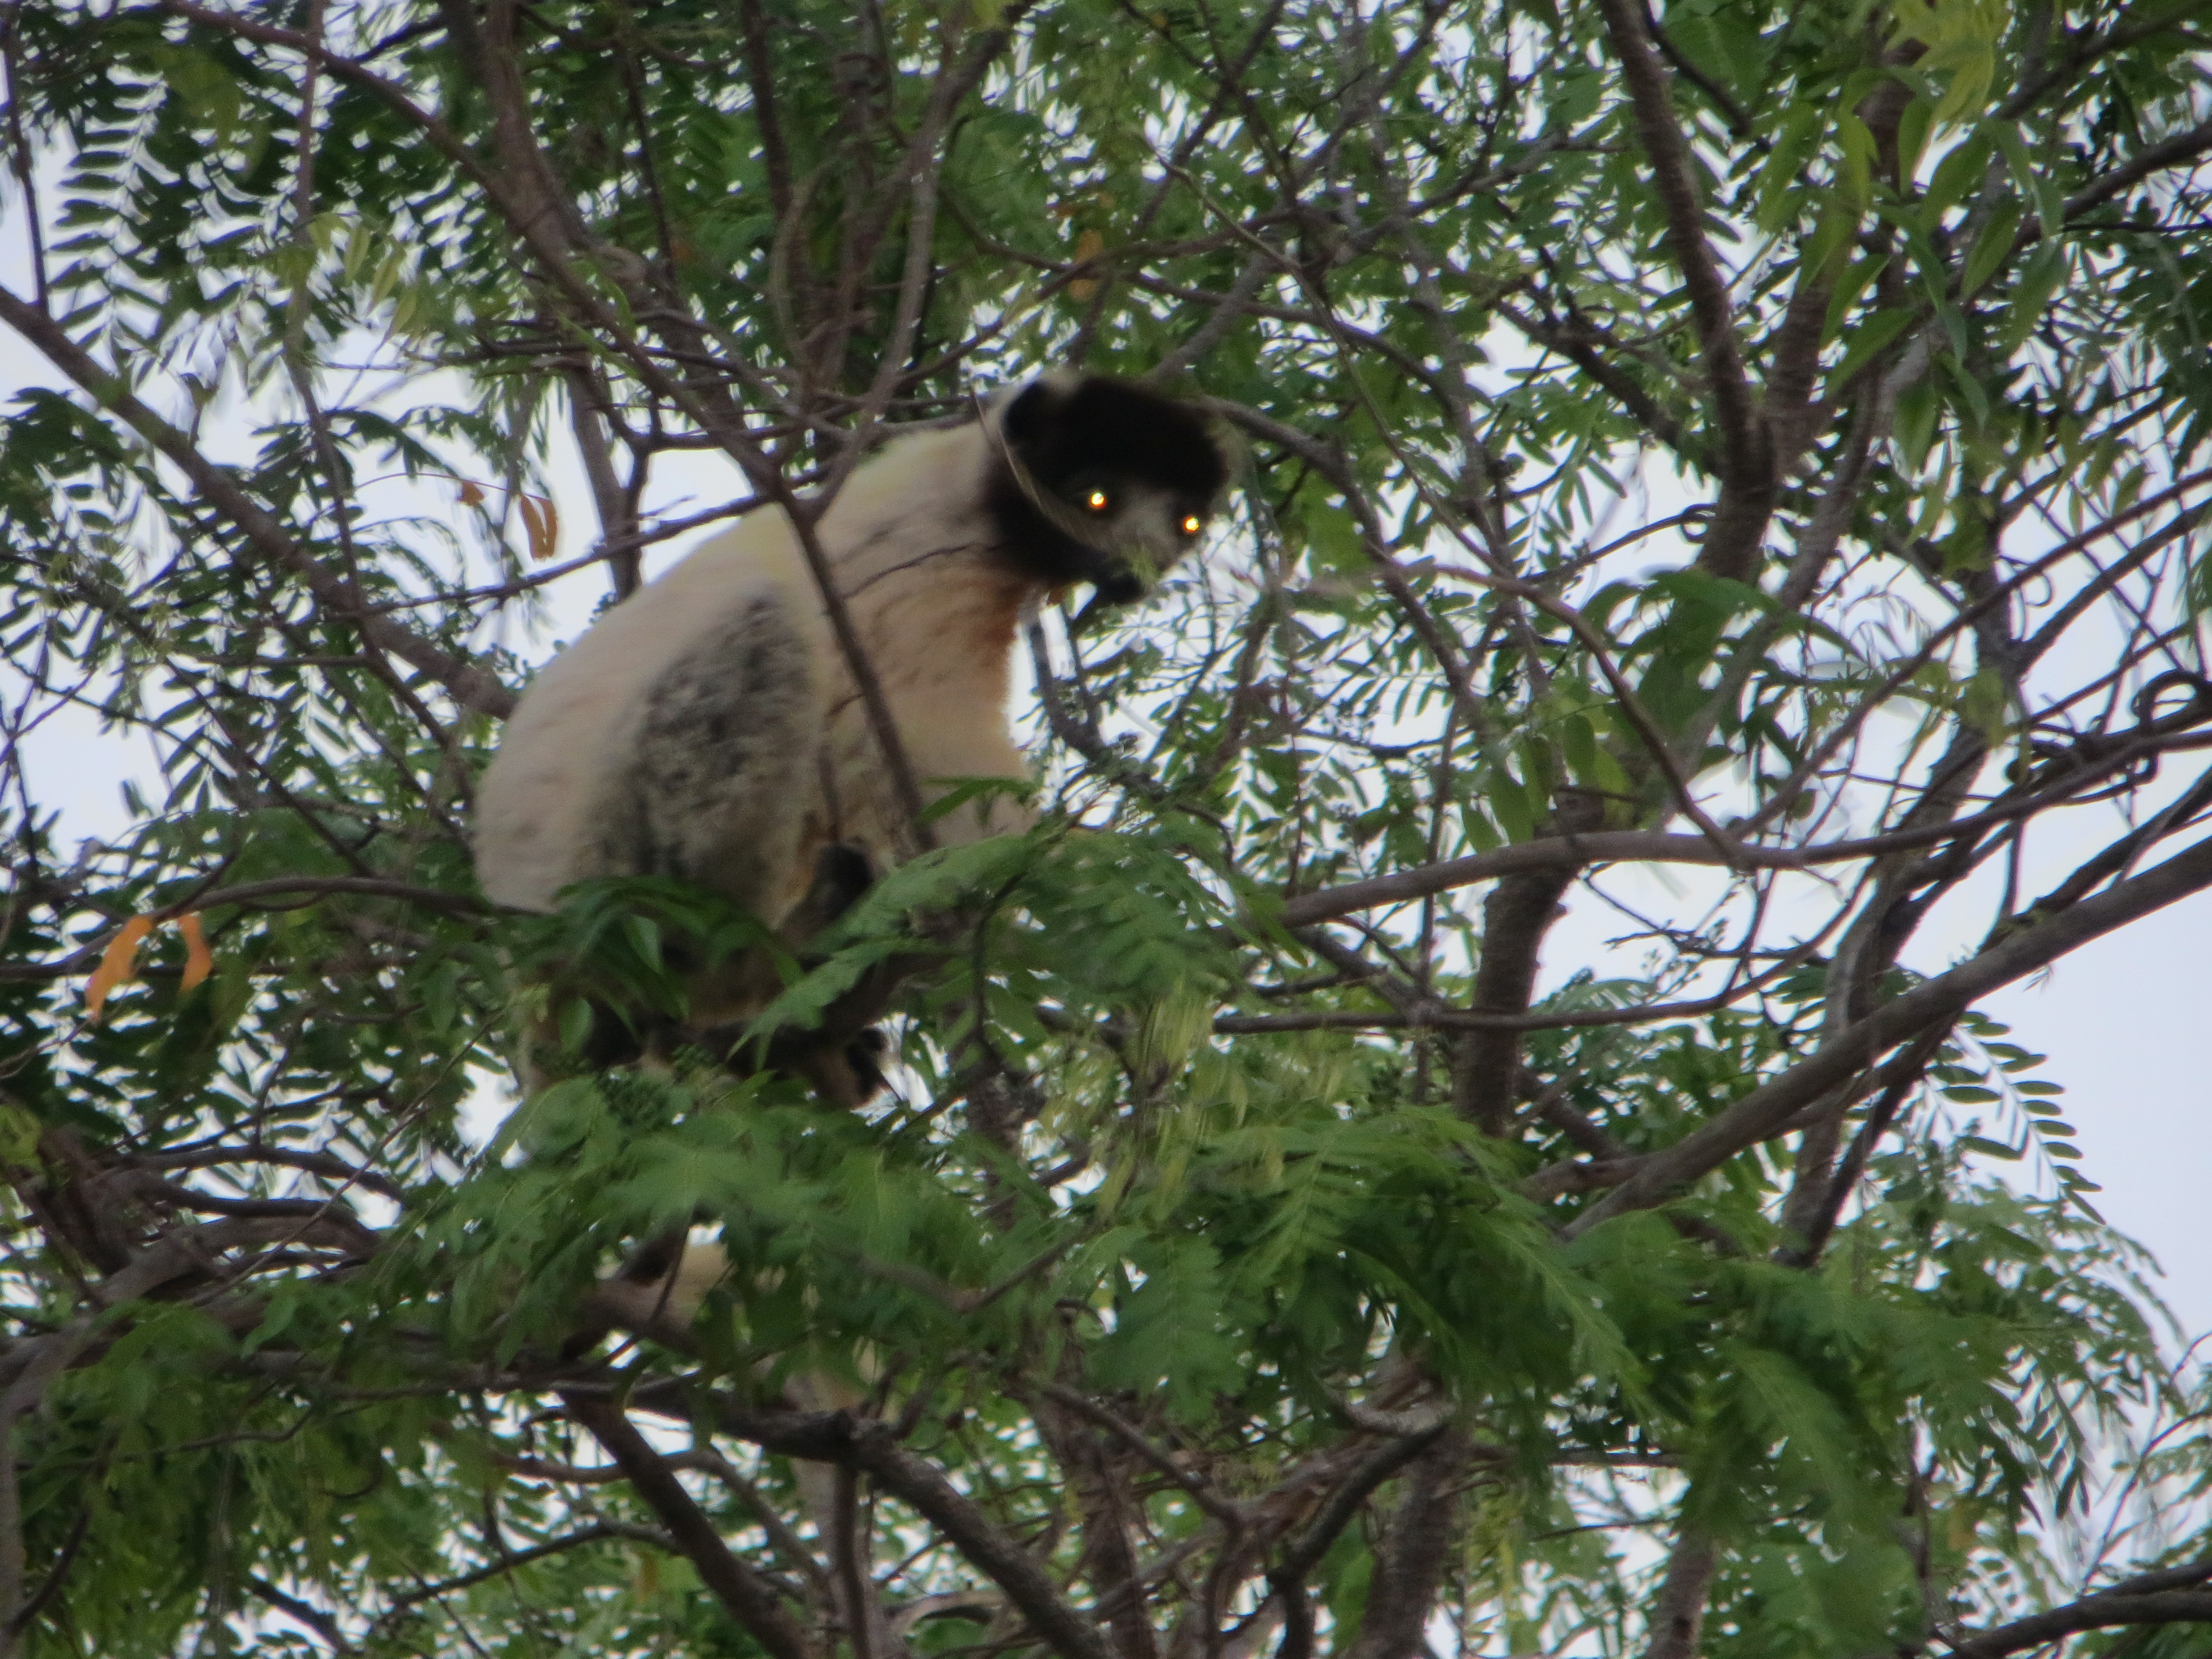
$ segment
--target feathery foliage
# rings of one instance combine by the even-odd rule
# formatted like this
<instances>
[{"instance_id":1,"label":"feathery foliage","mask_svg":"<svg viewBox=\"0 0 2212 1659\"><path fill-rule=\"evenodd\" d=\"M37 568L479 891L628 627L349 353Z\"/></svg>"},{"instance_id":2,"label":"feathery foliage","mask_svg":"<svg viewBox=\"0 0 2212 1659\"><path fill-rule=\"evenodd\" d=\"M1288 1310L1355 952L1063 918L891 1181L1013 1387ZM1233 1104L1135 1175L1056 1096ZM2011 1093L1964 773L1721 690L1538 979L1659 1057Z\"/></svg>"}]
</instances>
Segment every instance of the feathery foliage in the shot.
<instances>
[{"instance_id":1,"label":"feathery foliage","mask_svg":"<svg viewBox=\"0 0 2212 1659\"><path fill-rule=\"evenodd\" d=\"M2030 1048L1976 1005L2089 940L2212 885L2204 518L2212 497L2212 93L2199 0L4 0L6 323L26 371L0 417L0 768L11 876L1 931L0 1650L59 1655L1056 1655L1064 1659L1421 1655L2212 1654L2211 1383L2183 1362ZM533 661L708 526L829 480L883 422L961 416L979 392L1061 362L1178 385L1243 439L1234 519L1162 599L1099 629L1035 629L1040 828L902 866L853 910L775 1012L811 1018L872 963L911 957L893 1098L861 1115L825 1113L788 1083L675 1067L576 1076L514 1100L515 1034L588 1016L579 991L674 1012L672 937L748 945L758 923L666 882L597 884L555 919L498 915L477 892L466 845L471 786ZM98 718L155 757L112 834L65 845L53 733ZM629 1250L703 1216L731 1263L694 1322L610 1276Z\"/></svg>"}]
</instances>

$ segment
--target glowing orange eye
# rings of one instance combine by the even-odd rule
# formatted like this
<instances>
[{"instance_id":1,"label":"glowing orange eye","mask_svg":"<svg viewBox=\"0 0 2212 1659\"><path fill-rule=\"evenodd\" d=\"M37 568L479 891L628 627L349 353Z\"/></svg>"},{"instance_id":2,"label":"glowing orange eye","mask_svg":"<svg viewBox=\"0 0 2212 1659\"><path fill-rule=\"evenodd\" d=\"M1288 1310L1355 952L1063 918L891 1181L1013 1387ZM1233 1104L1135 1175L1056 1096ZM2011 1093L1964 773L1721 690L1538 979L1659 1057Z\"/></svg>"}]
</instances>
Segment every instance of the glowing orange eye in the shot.
<instances>
[{"instance_id":1,"label":"glowing orange eye","mask_svg":"<svg viewBox=\"0 0 2212 1659\"><path fill-rule=\"evenodd\" d=\"M1188 537L1194 537L1200 532L1202 522L1200 517L1194 514L1186 516L1182 521L1181 527L1182 533Z\"/></svg>"},{"instance_id":2,"label":"glowing orange eye","mask_svg":"<svg viewBox=\"0 0 2212 1659\"><path fill-rule=\"evenodd\" d=\"M1085 497L1085 505L1092 512L1104 512L1109 505L1109 497L1104 490L1094 489Z\"/></svg>"}]
</instances>

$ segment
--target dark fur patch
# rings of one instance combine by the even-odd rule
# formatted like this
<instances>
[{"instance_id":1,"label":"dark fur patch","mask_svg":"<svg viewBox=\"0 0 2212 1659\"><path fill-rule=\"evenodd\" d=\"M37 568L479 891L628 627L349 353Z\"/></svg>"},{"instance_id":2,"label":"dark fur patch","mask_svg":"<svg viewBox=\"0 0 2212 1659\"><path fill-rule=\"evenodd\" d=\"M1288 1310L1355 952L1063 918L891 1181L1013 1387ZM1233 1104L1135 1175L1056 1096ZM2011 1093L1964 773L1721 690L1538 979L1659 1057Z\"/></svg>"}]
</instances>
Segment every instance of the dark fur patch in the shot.
<instances>
[{"instance_id":1,"label":"dark fur patch","mask_svg":"<svg viewBox=\"0 0 2212 1659\"><path fill-rule=\"evenodd\" d=\"M817 856L815 879L809 896L823 914L824 924L842 915L874 883L876 872L865 849L844 842L824 844Z\"/></svg>"},{"instance_id":2,"label":"dark fur patch","mask_svg":"<svg viewBox=\"0 0 2212 1659\"><path fill-rule=\"evenodd\" d=\"M1219 447L1203 419L1185 405L1142 386L1092 375L1067 388L1039 380L1022 392L1005 411L1004 430L1039 483L1056 489L1078 473L1096 470L1157 483L1202 507L1210 503L1227 479Z\"/></svg>"},{"instance_id":3,"label":"dark fur patch","mask_svg":"<svg viewBox=\"0 0 2212 1659\"><path fill-rule=\"evenodd\" d=\"M611 796L617 808L603 828L602 860L606 868L682 878L753 903L768 877L747 821L797 785L798 761L807 739L795 728L809 684L805 647L772 598L763 597L706 634L663 671L651 687L630 763Z\"/></svg>"},{"instance_id":4,"label":"dark fur patch","mask_svg":"<svg viewBox=\"0 0 2212 1659\"><path fill-rule=\"evenodd\" d=\"M1218 443L1203 418L1185 405L1147 388L1107 377L1088 376L1069 386L1040 380L1017 394L1000 416L1004 441L1037 487L1058 496L1073 510L1072 488L1078 480L1130 479L1170 492L1182 511L1205 516L1227 479L1227 468ZM1111 601L1127 600L1142 590L1123 561L1068 533L1041 511L1009 467L995 467L987 497L1000 544L1027 570L1050 583L1092 582Z\"/></svg>"}]
</instances>

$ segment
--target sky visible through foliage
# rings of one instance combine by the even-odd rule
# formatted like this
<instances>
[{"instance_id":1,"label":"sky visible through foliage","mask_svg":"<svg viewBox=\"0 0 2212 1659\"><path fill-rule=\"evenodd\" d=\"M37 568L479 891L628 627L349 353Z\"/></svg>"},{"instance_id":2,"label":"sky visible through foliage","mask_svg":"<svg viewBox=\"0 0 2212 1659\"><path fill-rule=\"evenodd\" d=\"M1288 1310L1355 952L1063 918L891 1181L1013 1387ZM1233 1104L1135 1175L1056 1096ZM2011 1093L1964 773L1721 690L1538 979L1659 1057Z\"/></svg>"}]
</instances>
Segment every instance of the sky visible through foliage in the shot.
<instances>
[{"instance_id":1,"label":"sky visible through foliage","mask_svg":"<svg viewBox=\"0 0 2212 1659\"><path fill-rule=\"evenodd\" d=\"M2212 1321L2194 1208L2207 1158L2194 945L2212 880L2212 680L2203 657L2212 459L2212 85L2201 4L1591 0L556 3L0 4L7 250L0 266L4 924L0 929L0 1655L1058 1655L1059 1659L2090 1654L2182 1659L2212 1652L2212 1387L2185 1337ZM1151 601L1085 632L1048 607L1023 638L1039 828L908 859L823 937L770 1018L819 1019L872 963L915 962L892 1017L896 1088L859 1114L703 1061L566 1073L505 1111L517 1044L587 1000L667 1006L671 946L745 935L714 896L648 880L592 884L550 918L486 905L468 860L472 783L546 651L739 510L812 517L889 426L971 415L976 397L1055 363L1155 380L1235 439L1237 484L1200 559ZM617 1272L641 1244L692 1224L728 1257L696 1319ZM2132 1237L2169 1258L2179 1334Z\"/></svg>"}]
</instances>

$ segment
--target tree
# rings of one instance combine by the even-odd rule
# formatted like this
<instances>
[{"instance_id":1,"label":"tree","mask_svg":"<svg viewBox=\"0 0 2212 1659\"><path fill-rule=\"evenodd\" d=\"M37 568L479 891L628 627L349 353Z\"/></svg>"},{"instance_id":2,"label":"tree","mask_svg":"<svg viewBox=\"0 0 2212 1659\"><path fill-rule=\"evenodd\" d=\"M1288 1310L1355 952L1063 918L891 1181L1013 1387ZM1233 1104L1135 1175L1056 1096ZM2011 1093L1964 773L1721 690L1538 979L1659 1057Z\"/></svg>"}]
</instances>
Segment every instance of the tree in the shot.
<instances>
[{"instance_id":1,"label":"tree","mask_svg":"<svg viewBox=\"0 0 2212 1659\"><path fill-rule=\"evenodd\" d=\"M10 885L0 966L8 1339L0 1369L0 1644L40 1654L1051 1653L1069 1659L1441 1654L2212 1652L2206 1383L2165 1349L2136 1251L2100 1215L2037 1057L1977 1002L2212 881L2212 686L2203 661L2212 276L2202 4L1536 0L883 5L793 0L9 4L0 9L20 268L0 317L52 368L0 427ZM527 668L486 626L586 583L626 596L648 551L840 482L883 422L960 416L976 391L1057 361L1159 378L1203 400L1247 445L1236 520L1167 598L1101 630L1035 628L1042 829L902 866L785 998L799 1017L887 952L928 957L901 1006L899 1091L864 1115L819 1111L786 1084L687 1069L577 1076L472 1135L550 959L651 990L665 930L706 914L697 895L612 883L550 920L494 914L469 872L468 794ZM22 741L71 706L148 734L162 776L113 844L59 848ZM732 1264L695 1322L611 1273L628 1248L702 1215ZM1560 915L1626 916L1631 946L1537 970ZM744 496L677 511L664 477L711 451ZM596 514L584 557L552 564L562 502Z\"/></svg>"}]
</instances>

